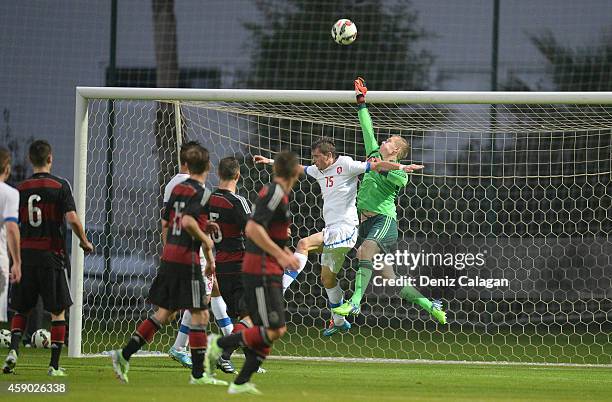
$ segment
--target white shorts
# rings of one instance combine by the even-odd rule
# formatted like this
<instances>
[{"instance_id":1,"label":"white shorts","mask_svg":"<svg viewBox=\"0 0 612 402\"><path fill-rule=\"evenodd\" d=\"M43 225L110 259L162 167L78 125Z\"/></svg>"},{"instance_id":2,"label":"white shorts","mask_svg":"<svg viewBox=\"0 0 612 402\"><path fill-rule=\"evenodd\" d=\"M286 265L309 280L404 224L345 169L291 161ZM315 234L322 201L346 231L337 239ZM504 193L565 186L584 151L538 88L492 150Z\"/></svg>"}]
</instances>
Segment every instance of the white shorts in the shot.
<instances>
[{"instance_id":1,"label":"white shorts","mask_svg":"<svg viewBox=\"0 0 612 402\"><path fill-rule=\"evenodd\" d=\"M210 296L212 292L214 281L214 276L208 277L203 273L203 277L205 285L206 293L207 296Z\"/></svg>"},{"instance_id":2,"label":"white shorts","mask_svg":"<svg viewBox=\"0 0 612 402\"><path fill-rule=\"evenodd\" d=\"M212 276L207 278L205 270L207 263L203 253L200 250L200 260L201 270L203 278L205 284L206 294L208 296L212 294L212 291L214 282L214 278Z\"/></svg>"},{"instance_id":3,"label":"white shorts","mask_svg":"<svg viewBox=\"0 0 612 402\"><path fill-rule=\"evenodd\" d=\"M334 273L338 273L342 267L347 253L354 247L357 241L358 233L358 227L351 225L337 224L323 228L323 251L321 255L321 265L326 266Z\"/></svg>"},{"instance_id":4,"label":"white shorts","mask_svg":"<svg viewBox=\"0 0 612 402\"><path fill-rule=\"evenodd\" d=\"M0 264L0 322L6 322L8 319L8 296L9 274L9 268L8 264Z\"/></svg>"}]
</instances>

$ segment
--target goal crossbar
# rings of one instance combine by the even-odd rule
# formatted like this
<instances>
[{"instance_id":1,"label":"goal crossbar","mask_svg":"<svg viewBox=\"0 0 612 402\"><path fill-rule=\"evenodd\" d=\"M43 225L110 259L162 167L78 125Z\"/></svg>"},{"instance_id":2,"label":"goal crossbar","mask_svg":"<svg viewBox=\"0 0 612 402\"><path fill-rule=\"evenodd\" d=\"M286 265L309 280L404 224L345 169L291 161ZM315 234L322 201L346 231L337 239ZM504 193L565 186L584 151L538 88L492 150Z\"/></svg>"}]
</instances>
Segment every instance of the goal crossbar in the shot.
<instances>
[{"instance_id":1,"label":"goal crossbar","mask_svg":"<svg viewBox=\"0 0 612 402\"><path fill-rule=\"evenodd\" d=\"M248 89L196 89L174 88L131 88L109 87L80 87L76 88L77 97L103 99L124 99L178 101L186 100L195 101L227 101L282 103L296 102L305 103L349 103L354 102L354 91L304 90L270 90ZM375 104L388 104L392 103L405 104L575 104L612 104L612 92L496 92L474 91L368 91L368 103Z\"/></svg>"}]
</instances>

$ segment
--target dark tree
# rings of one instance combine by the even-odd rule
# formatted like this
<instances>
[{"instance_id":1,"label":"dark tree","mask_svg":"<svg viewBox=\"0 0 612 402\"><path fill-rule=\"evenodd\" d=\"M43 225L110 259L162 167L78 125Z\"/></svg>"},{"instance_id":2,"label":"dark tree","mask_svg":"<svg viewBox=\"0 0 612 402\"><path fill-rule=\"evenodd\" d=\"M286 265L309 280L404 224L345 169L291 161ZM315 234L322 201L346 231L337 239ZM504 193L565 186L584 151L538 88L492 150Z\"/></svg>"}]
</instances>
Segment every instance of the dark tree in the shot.
<instances>
[{"instance_id":1,"label":"dark tree","mask_svg":"<svg viewBox=\"0 0 612 402\"><path fill-rule=\"evenodd\" d=\"M14 186L25 179L26 179L30 171L27 154L29 145L33 142L34 138L31 136L27 138L24 136L18 136L16 137L12 134L10 124L10 112L6 107L3 111L4 131L2 144L10 151L12 161L11 162L12 167L11 171L11 175L7 181L9 184Z\"/></svg>"},{"instance_id":2,"label":"dark tree","mask_svg":"<svg viewBox=\"0 0 612 402\"><path fill-rule=\"evenodd\" d=\"M612 110L611 106L549 105L506 105L497 111L498 117L516 128L511 132L498 132L493 135L505 139L504 147L491 152L489 140L481 143L472 139L466 149L458 155L455 174L459 176L485 176L493 170L495 177L483 186L485 180L474 178L461 179L462 195L468 200L460 204L464 210L472 210L483 198L488 210L495 212L498 228L493 232L513 236L553 236L595 235L607 233L612 229L612 222L605 211L610 208L610 174L602 174L611 170L610 157L612 146L609 126ZM545 90L564 91L612 91L612 46L608 39L591 46L574 49L559 43L550 32L529 37L547 63L548 78L533 86L517 76L510 76L502 86L502 90L521 91ZM480 159L481 155L494 155L495 159ZM585 130L575 131L576 124L584 125ZM596 131L587 127L603 127ZM473 153L474 147L481 152ZM567 129L561 128L565 121ZM550 82L552 87L544 83Z\"/></svg>"},{"instance_id":3,"label":"dark tree","mask_svg":"<svg viewBox=\"0 0 612 402\"><path fill-rule=\"evenodd\" d=\"M378 90L427 90L430 83L430 68L434 60L430 53L419 48L419 42L431 36L418 24L418 13L412 9L409 1L401 0L387 7L382 0L348 1L276 0L260 0L255 2L263 18L259 22L246 24L251 33L252 64L246 79L247 86L253 88L278 89L323 89L332 90L347 89L354 78L359 75L364 76ZM333 41L330 33L332 24L340 18L350 18L358 27L358 38L351 46L340 46Z\"/></svg>"},{"instance_id":4,"label":"dark tree","mask_svg":"<svg viewBox=\"0 0 612 402\"><path fill-rule=\"evenodd\" d=\"M179 74L177 48L176 21L174 10L174 0L152 0L154 31L155 54L157 67L156 76L156 87L161 88L177 88L179 83ZM176 172L175 168L177 164L177 136L174 104L166 102L158 102L157 106L155 128L155 134L159 168L158 172L159 206L161 207L161 196L163 188Z\"/></svg>"}]
</instances>

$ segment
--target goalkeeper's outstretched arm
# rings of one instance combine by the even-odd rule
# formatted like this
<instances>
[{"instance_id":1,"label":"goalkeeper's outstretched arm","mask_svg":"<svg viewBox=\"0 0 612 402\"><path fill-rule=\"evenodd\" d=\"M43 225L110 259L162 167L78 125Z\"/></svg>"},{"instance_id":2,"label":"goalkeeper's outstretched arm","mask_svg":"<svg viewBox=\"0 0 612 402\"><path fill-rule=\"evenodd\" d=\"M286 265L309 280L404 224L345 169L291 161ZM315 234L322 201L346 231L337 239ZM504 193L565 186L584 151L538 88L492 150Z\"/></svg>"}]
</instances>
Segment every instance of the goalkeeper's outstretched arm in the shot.
<instances>
[{"instance_id":1,"label":"goalkeeper's outstretched arm","mask_svg":"<svg viewBox=\"0 0 612 402\"><path fill-rule=\"evenodd\" d=\"M354 82L354 86L356 95L356 99L359 106L358 114L365 146L366 148L366 156L369 157L371 153L379 148L379 145L374 134L373 126L371 118L365 102L365 96L367 92L367 88L364 80L359 76Z\"/></svg>"}]
</instances>

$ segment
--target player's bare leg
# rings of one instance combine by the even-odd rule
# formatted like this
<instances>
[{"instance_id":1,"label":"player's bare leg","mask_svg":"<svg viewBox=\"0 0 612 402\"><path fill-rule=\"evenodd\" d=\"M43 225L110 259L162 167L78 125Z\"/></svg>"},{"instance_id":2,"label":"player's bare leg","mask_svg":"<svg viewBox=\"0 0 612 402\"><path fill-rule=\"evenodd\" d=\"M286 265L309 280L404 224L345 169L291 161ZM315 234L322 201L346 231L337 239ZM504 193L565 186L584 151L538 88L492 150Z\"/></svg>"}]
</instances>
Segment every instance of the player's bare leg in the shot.
<instances>
[{"instance_id":1,"label":"player's bare leg","mask_svg":"<svg viewBox=\"0 0 612 402\"><path fill-rule=\"evenodd\" d=\"M315 252L319 253L322 251L323 243L323 232L319 232L299 240L298 244L294 253L294 256L299 259L300 265L298 271L285 270L283 277L283 294L286 290L297 277L304 268L306 264L309 252Z\"/></svg>"},{"instance_id":2,"label":"player's bare leg","mask_svg":"<svg viewBox=\"0 0 612 402\"><path fill-rule=\"evenodd\" d=\"M382 278L387 279L396 279L396 275L394 270L393 265L385 264L383 264L383 269L382 267L381 274Z\"/></svg>"}]
</instances>

